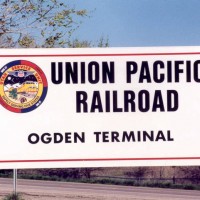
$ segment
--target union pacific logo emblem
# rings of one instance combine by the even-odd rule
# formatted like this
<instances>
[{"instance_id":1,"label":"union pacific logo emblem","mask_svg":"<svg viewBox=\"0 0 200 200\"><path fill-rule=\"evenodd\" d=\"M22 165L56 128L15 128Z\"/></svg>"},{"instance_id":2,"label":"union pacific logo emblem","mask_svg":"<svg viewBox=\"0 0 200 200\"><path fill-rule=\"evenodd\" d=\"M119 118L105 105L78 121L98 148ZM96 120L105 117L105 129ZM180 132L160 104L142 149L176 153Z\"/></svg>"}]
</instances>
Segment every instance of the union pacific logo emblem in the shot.
<instances>
[{"instance_id":1,"label":"union pacific logo emblem","mask_svg":"<svg viewBox=\"0 0 200 200\"><path fill-rule=\"evenodd\" d=\"M48 85L46 77L42 70L35 64L31 62L24 60L17 60L7 64L0 69L0 104L5 108L10 111L17 113L24 113L32 111L38 107L42 104L45 98L47 93Z\"/></svg>"}]
</instances>

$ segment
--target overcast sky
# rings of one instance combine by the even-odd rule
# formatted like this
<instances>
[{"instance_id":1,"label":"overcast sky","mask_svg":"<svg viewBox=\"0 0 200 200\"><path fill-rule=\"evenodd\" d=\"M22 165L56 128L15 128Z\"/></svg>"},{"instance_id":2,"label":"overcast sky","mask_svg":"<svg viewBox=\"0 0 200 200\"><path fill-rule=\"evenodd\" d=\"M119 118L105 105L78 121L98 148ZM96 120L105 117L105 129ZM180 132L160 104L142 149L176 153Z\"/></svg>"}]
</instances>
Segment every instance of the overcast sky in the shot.
<instances>
[{"instance_id":1,"label":"overcast sky","mask_svg":"<svg viewBox=\"0 0 200 200\"><path fill-rule=\"evenodd\" d=\"M111 47L158 46L196 46L200 45L200 0L83 0L69 0L69 2L77 8L85 8L91 12L90 14L91 18L85 19L80 29L75 32L74 38L96 42L101 36L109 39L109 43Z\"/></svg>"}]
</instances>

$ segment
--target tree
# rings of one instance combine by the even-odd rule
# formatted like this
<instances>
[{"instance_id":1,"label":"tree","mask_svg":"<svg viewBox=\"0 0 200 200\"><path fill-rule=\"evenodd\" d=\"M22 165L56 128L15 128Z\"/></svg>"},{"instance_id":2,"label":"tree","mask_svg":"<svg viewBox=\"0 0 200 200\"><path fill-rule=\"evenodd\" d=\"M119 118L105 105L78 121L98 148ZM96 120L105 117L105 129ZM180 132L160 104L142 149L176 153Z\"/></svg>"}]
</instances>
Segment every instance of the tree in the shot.
<instances>
[{"instance_id":1,"label":"tree","mask_svg":"<svg viewBox=\"0 0 200 200\"><path fill-rule=\"evenodd\" d=\"M80 173L80 169L78 168L72 168L64 169L60 169L54 168L56 169L43 169L37 170L37 174L38 173L45 176L52 176L50 177L56 176L60 178L67 179L80 179L81 177Z\"/></svg>"},{"instance_id":2,"label":"tree","mask_svg":"<svg viewBox=\"0 0 200 200\"><path fill-rule=\"evenodd\" d=\"M109 47L109 43L108 39L106 39L103 37L101 37L96 43L89 41L85 40L81 41L77 39L70 41L70 39L67 43L67 46L71 48L84 48L88 47L86 48L97 47Z\"/></svg>"},{"instance_id":3,"label":"tree","mask_svg":"<svg viewBox=\"0 0 200 200\"><path fill-rule=\"evenodd\" d=\"M46 176L56 176L65 179L69 178L72 179L78 179L85 178L89 179L93 176L92 175L93 172L103 170L100 168L69 168L67 169L42 169L38 170L39 173Z\"/></svg>"},{"instance_id":4,"label":"tree","mask_svg":"<svg viewBox=\"0 0 200 200\"><path fill-rule=\"evenodd\" d=\"M186 179L190 180L192 183L199 184L200 182L200 166L192 166L188 167L181 167L179 168L182 173L183 173L183 177Z\"/></svg>"},{"instance_id":5,"label":"tree","mask_svg":"<svg viewBox=\"0 0 200 200\"><path fill-rule=\"evenodd\" d=\"M80 168L80 173L81 177L85 177L86 179L90 179L92 177L92 173L98 171L102 171L102 168Z\"/></svg>"},{"instance_id":6,"label":"tree","mask_svg":"<svg viewBox=\"0 0 200 200\"><path fill-rule=\"evenodd\" d=\"M85 9L77 10L69 5L65 4L63 0L4 0L2 1L0 0L0 48L13 47L65 47L69 39L72 34L79 26L83 17L87 16L87 12Z\"/></svg>"},{"instance_id":7,"label":"tree","mask_svg":"<svg viewBox=\"0 0 200 200\"><path fill-rule=\"evenodd\" d=\"M133 168L133 169L134 170L126 172L125 175L129 177L133 177L137 179L137 180L141 180L140 179L145 177L146 175L150 173L150 171L148 167L137 167Z\"/></svg>"}]
</instances>

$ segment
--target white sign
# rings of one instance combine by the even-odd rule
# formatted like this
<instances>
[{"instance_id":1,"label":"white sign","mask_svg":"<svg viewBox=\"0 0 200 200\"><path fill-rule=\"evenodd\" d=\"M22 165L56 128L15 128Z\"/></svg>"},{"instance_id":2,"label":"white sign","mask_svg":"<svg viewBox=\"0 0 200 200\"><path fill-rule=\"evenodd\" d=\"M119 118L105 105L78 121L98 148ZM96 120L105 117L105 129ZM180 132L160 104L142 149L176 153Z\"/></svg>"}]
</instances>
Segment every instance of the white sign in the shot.
<instances>
[{"instance_id":1,"label":"white sign","mask_svg":"<svg viewBox=\"0 0 200 200\"><path fill-rule=\"evenodd\" d=\"M131 48L55 49L0 49L1 64L0 69L0 118L1 122L0 157L0 168L31 168L76 167L134 166L191 165L200 165L200 125L199 121L200 113L200 47L162 47L157 48Z\"/></svg>"}]
</instances>

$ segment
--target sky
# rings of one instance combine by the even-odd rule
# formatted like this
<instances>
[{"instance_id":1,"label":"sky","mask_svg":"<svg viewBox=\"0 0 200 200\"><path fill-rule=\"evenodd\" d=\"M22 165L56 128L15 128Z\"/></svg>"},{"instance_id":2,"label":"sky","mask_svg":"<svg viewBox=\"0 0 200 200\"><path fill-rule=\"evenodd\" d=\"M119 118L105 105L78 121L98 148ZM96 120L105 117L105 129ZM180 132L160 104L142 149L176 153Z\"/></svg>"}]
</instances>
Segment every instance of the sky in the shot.
<instances>
[{"instance_id":1,"label":"sky","mask_svg":"<svg viewBox=\"0 0 200 200\"><path fill-rule=\"evenodd\" d=\"M74 33L73 37L78 39L91 41L94 43L98 41L101 37L108 38L110 47L135 47L142 46L140 47L149 46L200 46L200 0L69 0L68 2L73 5L78 9L88 9L90 17L83 19L83 22L79 29Z\"/></svg>"}]
</instances>

